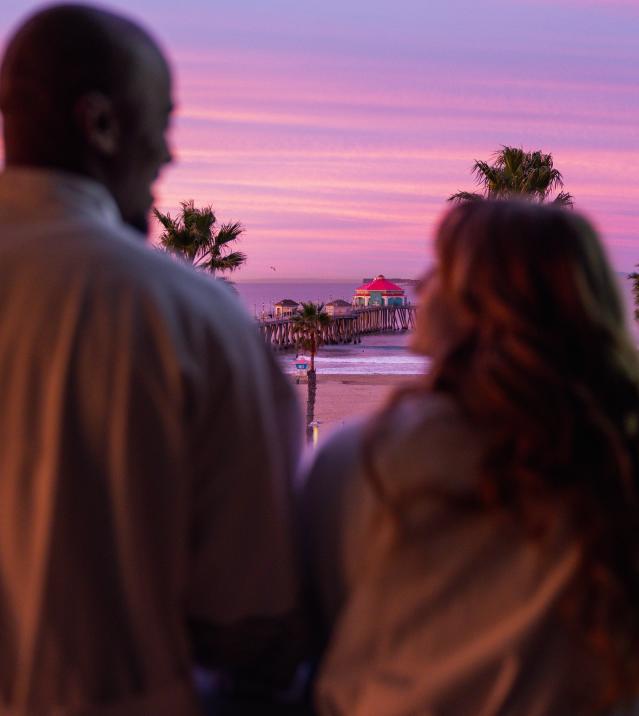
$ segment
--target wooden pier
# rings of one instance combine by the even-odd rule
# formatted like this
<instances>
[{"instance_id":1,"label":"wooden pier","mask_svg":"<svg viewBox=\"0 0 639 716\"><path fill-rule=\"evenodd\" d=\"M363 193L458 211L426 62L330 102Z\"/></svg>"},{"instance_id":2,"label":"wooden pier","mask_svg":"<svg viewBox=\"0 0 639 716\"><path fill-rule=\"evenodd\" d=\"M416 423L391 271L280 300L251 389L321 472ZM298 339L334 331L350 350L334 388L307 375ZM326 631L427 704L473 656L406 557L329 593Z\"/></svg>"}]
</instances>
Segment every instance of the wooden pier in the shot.
<instances>
[{"instance_id":1,"label":"wooden pier","mask_svg":"<svg viewBox=\"0 0 639 716\"><path fill-rule=\"evenodd\" d=\"M415 329L416 306L374 306L355 309L352 313L342 316L334 317L322 331L322 344L357 343L361 341L361 335ZM283 319L266 319L259 322L260 331L267 343L277 350L286 350L296 346L295 323L289 318Z\"/></svg>"}]
</instances>

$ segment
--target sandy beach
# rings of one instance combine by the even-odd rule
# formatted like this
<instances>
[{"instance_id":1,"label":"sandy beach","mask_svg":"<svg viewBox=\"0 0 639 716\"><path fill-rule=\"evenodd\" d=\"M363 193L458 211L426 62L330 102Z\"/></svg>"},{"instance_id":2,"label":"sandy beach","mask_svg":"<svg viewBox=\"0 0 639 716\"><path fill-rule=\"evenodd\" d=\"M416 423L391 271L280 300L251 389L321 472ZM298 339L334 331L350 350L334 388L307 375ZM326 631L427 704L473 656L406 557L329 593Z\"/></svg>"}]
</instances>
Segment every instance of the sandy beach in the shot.
<instances>
[{"instance_id":1,"label":"sandy beach","mask_svg":"<svg viewBox=\"0 0 639 716\"><path fill-rule=\"evenodd\" d=\"M383 405L395 387L406 384L416 377L409 375L318 375L318 384L315 417L319 424L319 432L320 440L325 438L327 434L341 427L350 419L370 414ZM289 376L295 385L301 408L305 412L307 388L305 379L299 384L295 384L295 377Z\"/></svg>"}]
</instances>

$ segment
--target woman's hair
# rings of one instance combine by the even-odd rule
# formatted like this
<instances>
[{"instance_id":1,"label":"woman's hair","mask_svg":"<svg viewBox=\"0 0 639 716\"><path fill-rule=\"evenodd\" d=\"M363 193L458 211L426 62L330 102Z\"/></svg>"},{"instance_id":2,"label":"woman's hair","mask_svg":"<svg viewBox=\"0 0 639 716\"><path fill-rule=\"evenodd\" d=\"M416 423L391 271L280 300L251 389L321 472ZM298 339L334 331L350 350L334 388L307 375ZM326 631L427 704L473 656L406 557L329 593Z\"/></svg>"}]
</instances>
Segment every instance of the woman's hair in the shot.
<instances>
[{"instance_id":1,"label":"woman's hair","mask_svg":"<svg viewBox=\"0 0 639 716\"><path fill-rule=\"evenodd\" d=\"M443 337L433 351L431 366L423 384L396 396L395 404L407 393L442 392L452 395L466 418L487 436L475 497L479 509L496 509L515 518L531 539L542 541L545 530L559 518L569 524L583 548L580 593L566 609L571 623L610 669L603 700L607 703L639 690L639 372L637 356L625 326L624 313L614 277L594 228L581 216L565 209L524 202L480 201L458 205L443 217L435 241L437 291L458 329ZM369 474L375 488L383 484L369 450ZM387 416L381 414L375 424L382 427Z\"/></svg>"}]
</instances>

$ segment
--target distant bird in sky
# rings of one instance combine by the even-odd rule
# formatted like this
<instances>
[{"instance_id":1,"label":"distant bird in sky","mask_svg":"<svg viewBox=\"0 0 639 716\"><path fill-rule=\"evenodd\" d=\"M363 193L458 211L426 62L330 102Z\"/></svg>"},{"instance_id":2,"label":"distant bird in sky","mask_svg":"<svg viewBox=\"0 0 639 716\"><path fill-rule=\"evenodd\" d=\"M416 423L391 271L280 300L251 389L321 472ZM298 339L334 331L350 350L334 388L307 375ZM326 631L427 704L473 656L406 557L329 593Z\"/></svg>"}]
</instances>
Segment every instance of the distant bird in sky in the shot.
<instances>
[{"instance_id":1,"label":"distant bird in sky","mask_svg":"<svg viewBox=\"0 0 639 716\"><path fill-rule=\"evenodd\" d=\"M270 268L271 270L276 271L276 268L274 266L270 266Z\"/></svg>"}]
</instances>

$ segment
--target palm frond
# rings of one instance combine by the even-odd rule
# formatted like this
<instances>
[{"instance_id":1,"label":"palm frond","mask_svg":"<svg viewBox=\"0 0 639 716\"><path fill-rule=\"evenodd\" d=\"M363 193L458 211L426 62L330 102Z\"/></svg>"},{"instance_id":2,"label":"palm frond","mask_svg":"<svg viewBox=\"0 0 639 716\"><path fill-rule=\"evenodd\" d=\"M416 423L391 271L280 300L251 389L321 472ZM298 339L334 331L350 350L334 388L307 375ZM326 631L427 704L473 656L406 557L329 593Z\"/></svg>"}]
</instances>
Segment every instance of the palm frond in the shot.
<instances>
[{"instance_id":1,"label":"palm frond","mask_svg":"<svg viewBox=\"0 0 639 716\"><path fill-rule=\"evenodd\" d=\"M568 192L561 191L552 201L551 203L560 206L567 208L572 208L574 205L574 199L572 195Z\"/></svg>"},{"instance_id":2,"label":"palm frond","mask_svg":"<svg viewBox=\"0 0 639 716\"><path fill-rule=\"evenodd\" d=\"M213 256L201 264L201 267L205 267L212 272L219 271L234 271L246 262L247 256L242 252L236 251L223 256Z\"/></svg>"},{"instance_id":3,"label":"palm frond","mask_svg":"<svg viewBox=\"0 0 639 716\"><path fill-rule=\"evenodd\" d=\"M154 216L167 231L175 230L178 225L176 221L171 216L168 212L165 214L161 213L158 209L154 207L152 211Z\"/></svg>"},{"instance_id":4,"label":"palm frond","mask_svg":"<svg viewBox=\"0 0 639 716\"><path fill-rule=\"evenodd\" d=\"M639 321L639 273L633 272L626 277L633 282L632 289L634 300L635 308L634 312L634 316L635 320ZM635 268L639 268L638 264Z\"/></svg>"},{"instance_id":5,"label":"palm frond","mask_svg":"<svg viewBox=\"0 0 639 716\"><path fill-rule=\"evenodd\" d=\"M500 176L498 169L484 161L476 160L472 172L478 185L482 186L489 191L497 191L500 183Z\"/></svg>"},{"instance_id":6,"label":"palm frond","mask_svg":"<svg viewBox=\"0 0 639 716\"><path fill-rule=\"evenodd\" d=\"M328 325L331 321L331 317L325 312L323 303L305 302L300 303L301 309L291 317L294 326L294 330L297 331L302 335L306 334L319 333L322 327Z\"/></svg>"},{"instance_id":7,"label":"palm frond","mask_svg":"<svg viewBox=\"0 0 639 716\"><path fill-rule=\"evenodd\" d=\"M216 242L220 247L230 242L238 239L245 230L240 222L232 222L220 226L216 238Z\"/></svg>"},{"instance_id":8,"label":"palm frond","mask_svg":"<svg viewBox=\"0 0 639 716\"><path fill-rule=\"evenodd\" d=\"M447 201L461 203L470 201L474 201L483 200L484 196L480 194L472 192L460 191L448 197Z\"/></svg>"}]
</instances>

